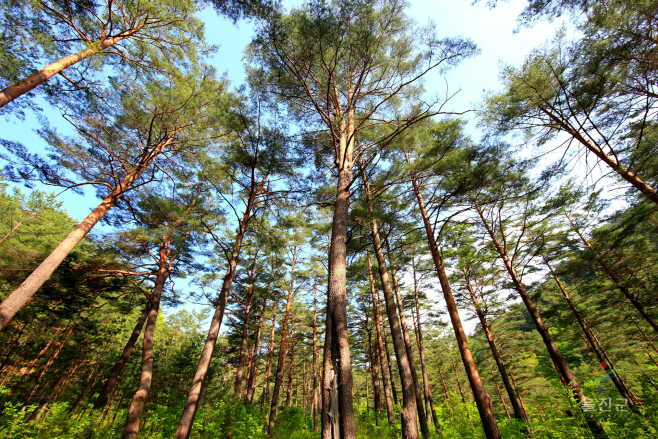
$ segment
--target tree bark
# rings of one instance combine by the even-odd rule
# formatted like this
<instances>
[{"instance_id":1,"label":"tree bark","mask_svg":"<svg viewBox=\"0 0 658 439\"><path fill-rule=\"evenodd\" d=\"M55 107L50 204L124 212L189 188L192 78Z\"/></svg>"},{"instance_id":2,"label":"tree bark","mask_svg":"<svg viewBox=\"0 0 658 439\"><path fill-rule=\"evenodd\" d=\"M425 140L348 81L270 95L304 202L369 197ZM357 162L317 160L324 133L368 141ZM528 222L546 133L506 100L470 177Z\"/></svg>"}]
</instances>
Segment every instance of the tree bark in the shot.
<instances>
[{"instance_id":1,"label":"tree bark","mask_svg":"<svg viewBox=\"0 0 658 439\"><path fill-rule=\"evenodd\" d=\"M560 376L566 386L571 386L573 390L573 398L579 404L585 404L586 400L581 388L563 356L554 342L548 330L540 316L536 307L530 298L523 284L505 250L499 242L497 237L486 218L480 206L475 203L473 203L499 255L502 260L511 279L517 291L521 297L546 347L550 357L553 361ZM596 438L603 438L607 437L601 425L594 417L588 418L588 427Z\"/></svg>"},{"instance_id":2,"label":"tree bark","mask_svg":"<svg viewBox=\"0 0 658 439\"><path fill-rule=\"evenodd\" d=\"M348 110L347 122L341 117L340 135L336 147L336 163L338 170L337 187L333 218L329 260L328 287L328 309L331 316L334 333L332 339L336 346L337 358L337 368L336 373L339 383L337 401L340 405L340 427L342 439L356 439L355 421L354 417L352 393L353 380L351 366L351 357L347 323L346 251L350 188L352 176L353 159L354 109ZM348 102L352 102L352 94L350 90Z\"/></svg>"},{"instance_id":3,"label":"tree bark","mask_svg":"<svg viewBox=\"0 0 658 439\"><path fill-rule=\"evenodd\" d=\"M592 351L595 355L601 366L609 375L615 386L619 392L621 397L627 399L630 408L635 408L635 403L630 394L629 390L616 371L613 371L614 367L601 351L592 331L587 324L585 320L580 314L577 309L565 287L557 276L552 267L546 258L542 257L543 260L557 284L564 298L590 345Z\"/></svg>"},{"instance_id":4,"label":"tree bark","mask_svg":"<svg viewBox=\"0 0 658 439\"><path fill-rule=\"evenodd\" d=\"M150 298L151 304L144 330L142 360L142 370L138 389L134 396L129 409L122 437L124 439L132 439L136 437L139 431L141 418L150 388L152 379L154 352L154 338L155 326L159 310L161 294L165 283L170 273L169 259L170 255L169 240L167 235L161 242L159 250L159 265L156 277L156 283Z\"/></svg>"},{"instance_id":5,"label":"tree bark","mask_svg":"<svg viewBox=\"0 0 658 439\"><path fill-rule=\"evenodd\" d=\"M417 198L419 208L425 229L429 247L444 296L464 366L466 370L470 385L473 392L485 434L487 439L500 438L500 434L493 411L490 398L483 385L473 359L457 308L448 280L439 250L434 236L434 232L416 179L412 177L413 190Z\"/></svg>"},{"instance_id":6,"label":"tree bark","mask_svg":"<svg viewBox=\"0 0 658 439\"><path fill-rule=\"evenodd\" d=\"M234 278L242 243L255 201L256 197L265 184L267 177L266 176L257 187L253 182L233 248L227 271L211 322L207 338L199 360L199 363L192 382L179 424L174 437L176 439L189 439L193 422L199 403L201 394L216 343L223 318L232 282Z\"/></svg>"},{"instance_id":7,"label":"tree bark","mask_svg":"<svg viewBox=\"0 0 658 439\"><path fill-rule=\"evenodd\" d=\"M317 385L318 387L317 378L317 346L316 348L317 340L317 279L316 277L314 287L314 303L313 326L313 342L312 367L313 371L312 384L313 388L312 393L312 410L313 426L314 432L318 433L318 398Z\"/></svg>"},{"instance_id":8,"label":"tree bark","mask_svg":"<svg viewBox=\"0 0 658 439\"><path fill-rule=\"evenodd\" d=\"M247 390L245 399L246 403L251 404L253 401L257 379L258 367L260 360L259 351L259 347L262 325L266 309L268 298L266 297L263 302L254 344L255 348L251 360L247 383Z\"/></svg>"},{"instance_id":9,"label":"tree bark","mask_svg":"<svg viewBox=\"0 0 658 439\"><path fill-rule=\"evenodd\" d=\"M512 405L515 418L525 422L527 417L517 400L516 395L511 384L505 367L490 330L486 316L480 305L478 300L473 290L467 268L462 266L462 271L464 275L467 288L477 315L487 339L488 343L509 398Z\"/></svg>"},{"instance_id":10,"label":"tree bark","mask_svg":"<svg viewBox=\"0 0 658 439\"><path fill-rule=\"evenodd\" d=\"M145 307L136 324L134 329L117 361L114 366L99 395L94 405L94 409L100 409L106 405L120 375L128 361L131 353L141 333L144 324L150 311L151 306L150 301Z\"/></svg>"},{"instance_id":11,"label":"tree bark","mask_svg":"<svg viewBox=\"0 0 658 439\"><path fill-rule=\"evenodd\" d=\"M272 315L272 320L270 332L270 336L268 346L268 355L266 369L266 373L264 378L262 396L261 400L260 409L262 411L266 402L269 404L270 402L270 386L271 368L273 359L274 347L275 334L276 320L276 313L278 302L278 298L275 297Z\"/></svg>"},{"instance_id":12,"label":"tree bark","mask_svg":"<svg viewBox=\"0 0 658 439\"><path fill-rule=\"evenodd\" d=\"M594 255L597 261L601 266L605 272L616 285L617 287L639 312L642 316L653 329L658 333L658 323L639 300L637 299L623 283L621 278L617 274L603 259L594 248L591 244L578 229L574 226L570 217L567 213L566 215L571 224L583 243Z\"/></svg>"},{"instance_id":13,"label":"tree bark","mask_svg":"<svg viewBox=\"0 0 658 439\"><path fill-rule=\"evenodd\" d=\"M117 186L112 189L107 197L80 223L76 227L50 254L30 275L27 279L0 304L0 332L8 325L15 315L19 311L29 302L39 288L47 281L58 266L99 221L118 201L155 158L173 140L169 138L158 143L151 152L147 152L133 171L125 177Z\"/></svg>"},{"instance_id":14,"label":"tree bark","mask_svg":"<svg viewBox=\"0 0 658 439\"><path fill-rule=\"evenodd\" d=\"M247 302L245 310L245 316L241 333L241 342L240 346L238 367L236 371L236 377L234 387L234 393L240 399L242 392L243 370L246 357L249 321L253 299L254 287L254 279L256 268L256 257L255 255L251 269L249 289Z\"/></svg>"},{"instance_id":15,"label":"tree bark","mask_svg":"<svg viewBox=\"0 0 658 439\"><path fill-rule=\"evenodd\" d=\"M282 331L277 366L275 381L272 395L267 432L271 438L273 435L273 431L277 413L278 407L279 392L283 382L283 377L285 365L287 336L292 297L294 288L295 272L295 266L298 253L297 246L293 247L291 267L291 280L286 303L286 309L282 326Z\"/></svg>"},{"instance_id":16,"label":"tree bark","mask_svg":"<svg viewBox=\"0 0 658 439\"><path fill-rule=\"evenodd\" d=\"M142 27L141 25L130 31L123 33L114 37L106 38L81 51L62 58L55 62L50 64L39 71L16 83L11 85L0 91L0 108L43 83L51 77L62 72L66 68L79 62L95 54L103 51L115 45L122 40L139 31Z\"/></svg>"},{"instance_id":17,"label":"tree bark","mask_svg":"<svg viewBox=\"0 0 658 439\"><path fill-rule=\"evenodd\" d=\"M386 370L386 360L384 351L383 340L380 325L380 321L378 309L379 308L372 271L369 249L367 251L368 273L373 306L373 314L377 337L377 349L379 356L379 362L381 370L384 392L384 396L388 422L390 426L394 424L394 417L390 386L388 380ZM376 387L374 382L373 387L376 396L378 391L378 382ZM377 367L377 363L376 359L372 366Z\"/></svg>"}]
</instances>

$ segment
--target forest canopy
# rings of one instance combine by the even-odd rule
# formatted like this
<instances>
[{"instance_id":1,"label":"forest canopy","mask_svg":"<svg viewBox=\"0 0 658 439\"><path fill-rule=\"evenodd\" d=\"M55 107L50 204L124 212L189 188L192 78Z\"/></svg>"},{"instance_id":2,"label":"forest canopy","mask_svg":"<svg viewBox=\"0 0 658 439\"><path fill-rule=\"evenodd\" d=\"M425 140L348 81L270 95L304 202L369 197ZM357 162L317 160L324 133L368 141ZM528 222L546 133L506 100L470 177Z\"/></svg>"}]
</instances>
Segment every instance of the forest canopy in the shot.
<instances>
[{"instance_id":1,"label":"forest canopy","mask_svg":"<svg viewBox=\"0 0 658 439\"><path fill-rule=\"evenodd\" d=\"M263 0L35 0L24 2L10 0L0 4L0 350L0 436L11 438L399 438L658 438L658 172L657 5L649 1L528 0L517 12L509 34L551 22L556 32L528 51L522 63L501 58L498 84L471 67L489 47L467 32L450 34L448 24L419 20L404 0L308 0L282 3ZM450 83L467 68L482 94L465 108L454 107L460 92ZM506 6L493 0L476 13L492 15ZM243 69L222 51L241 49Z\"/></svg>"}]
</instances>

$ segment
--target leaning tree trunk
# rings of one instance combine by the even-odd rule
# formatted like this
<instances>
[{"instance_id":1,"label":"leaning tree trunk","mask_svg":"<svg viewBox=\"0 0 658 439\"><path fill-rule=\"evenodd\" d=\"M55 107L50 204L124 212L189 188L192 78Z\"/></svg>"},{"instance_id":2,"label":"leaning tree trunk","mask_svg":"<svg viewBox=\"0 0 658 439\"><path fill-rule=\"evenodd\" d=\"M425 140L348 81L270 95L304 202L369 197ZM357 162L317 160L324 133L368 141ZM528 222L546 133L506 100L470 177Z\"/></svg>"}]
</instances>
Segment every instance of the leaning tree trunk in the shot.
<instances>
[{"instance_id":1,"label":"leaning tree trunk","mask_svg":"<svg viewBox=\"0 0 658 439\"><path fill-rule=\"evenodd\" d=\"M292 296L294 288L295 271L295 266L297 254L296 246L293 251L293 257L291 267L291 283L288 292L286 304L286 309L282 326L282 331L279 350L275 381L272 394L267 432L271 438L273 435L273 430L276 418L278 407L279 392L282 385L287 351L286 350L287 336Z\"/></svg>"},{"instance_id":2,"label":"leaning tree trunk","mask_svg":"<svg viewBox=\"0 0 658 439\"><path fill-rule=\"evenodd\" d=\"M206 341L200 357L198 366L190 388L180 421L174 437L176 439L189 439L193 422L199 403L204 383L210 364L223 318L232 282L234 278L242 243L255 201L256 197L265 183L266 177L257 188L253 183L232 251L227 271L212 319Z\"/></svg>"},{"instance_id":3,"label":"leaning tree trunk","mask_svg":"<svg viewBox=\"0 0 658 439\"><path fill-rule=\"evenodd\" d=\"M543 260L557 284L574 317L575 317L593 352L597 358L601 366L608 374L619 392L621 397L627 400L630 408L634 408L636 405L631 395L627 386L613 370L613 365L605 358L603 353L599 350L597 340L594 339L594 334L578 311L569 294L546 258L542 257Z\"/></svg>"},{"instance_id":4,"label":"leaning tree trunk","mask_svg":"<svg viewBox=\"0 0 658 439\"><path fill-rule=\"evenodd\" d=\"M568 214L566 216L583 243L593 254L599 264L617 287L639 312L642 316L653 329L658 333L658 323L639 300L637 299L623 283L622 279L617 274L605 261L598 253L591 244L580 231L574 226L572 221Z\"/></svg>"},{"instance_id":5,"label":"leaning tree trunk","mask_svg":"<svg viewBox=\"0 0 658 439\"><path fill-rule=\"evenodd\" d=\"M274 349L275 330L276 324L276 314L278 302L278 299L275 295L272 315L272 319L270 331L270 336L268 346L268 355L266 367L266 372L263 383L262 398L261 396L260 410L262 411L266 402L269 404L270 398L270 386L271 368L273 359Z\"/></svg>"},{"instance_id":6,"label":"leaning tree trunk","mask_svg":"<svg viewBox=\"0 0 658 439\"><path fill-rule=\"evenodd\" d=\"M60 73L65 69L87 58L103 51L115 45L119 42L137 32L144 26L141 25L132 30L124 32L114 37L106 38L77 53L69 55L55 62L50 64L39 71L16 83L11 85L0 91L0 108L17 98L33 89L55 75Z\"/></svg>"},{"instance_id":7,"label":"leaning tree trunk","mask_svg":"<svg viewBox=\"0 0 658 439\"><path fill-rule=\"evenodd\" d=\"M246 358L248 335L249 319L253 300L254 288L253 277L255 273L256 261L256 257L254 257L254 261L252 265L251 274L251 280L249 286L248 298L245 310L245 316L241 333L241 342L240 346L238 367L237 367L234 386L234 393L239 398L241 397L243 376L244 372L244 366Z\"/></svg>"},{"instance_id":8,"label":"leaning tree trunk","mask_svg":"<svg viewBox=\"0 0 658 439\"><path fill-rule=\"evenodd\" d=\"M377 362L375 358L374 366L377 367L377 363L379 363L381 371L384 391L384 396L387 414L387 417L389 425L394 425L394 419L393 406L391 398L391 391L386 369L386 361L380 324L380 319L378 309L379 308L372 271L369 249L367 252L368 273L373 306L373 314L377 337L377 348L376 350L379 356L379 362ZM373 383L373 388L376 396L379 387Z\"/></svg>"},{"instance_id":9,"label":"leaning tree trunk","mask_svg":"<svg viewBox=\"0 0 658 439\"><path fill-rule=\"evenodd\" d=\"M485 434L488 439L501 438L493 411L490 398L483 386L468 344L467 338L459 316L457 306L452 293L438 247L434 236L434 232L416 179L412 177L413 190L417 198L419 208L425 229L429 247L444 296L462 359L480 416Z\"/></svg>"},{"instance_id":10,"label":"leaning tree trunk","mask_svg":"<svg viewBox=\"0 0 658 439\"><path fill-rule=\"evenodd\" d=\"M150 388L152 379L154 352L153 350L155 326L159 310L161 294L165 283L170 273L169 259L170 253L168 235L160 244L159 255L159 265L157 273L155 286L150 298L151 303L144 331L142 359L142 370L138 389L134 396L129 409L122 437L124 439L131 439L136 437L138 433L142 414Z\"/></svg>"},{"instance_id":11,"label":"leaning tree trunk","mask_svg":"<svg viewBox=\"0 0 658 439\"><path fill-rule=\"evenodd\" d=\"M570 386L573 391L572 395L577 404L586 404L585 396L578 382L558 348L553 340L536 307L532 301L505 250L499 241L491 226L487 220L480 206L474 203L474 205L491 240L499 256L502 260L511 279L517 291L521 297L533 321L562 380L565 386ZM587 422L589 428L594 436L598 438L605 438L607 437L601 425L595 418L591 417Z\"/></svg>"},{"instance_id":12,"label":"leaning tree trunk","mask_svg":"<svg viewBox=\"0 0 658 439\"><path fill-rule=\"evenodd\" d=\"M414 293L416 313L416 326L417 342L421 364L426 402L426 409L431 412L431 418L437 431L439 431L439 425L437 416L434 405L434 401L430 385L427 371L425 355L422 334L419 299L418 292L418 284L416 274L415 260L412 260L412 264L414 280Z\"/></svg>"},{"instance_id":13,"label":"leaning tree trunk","mask_svg":"<svg viewBox=\"0 0 658 439\"><path fill-rule=\"evenodd\" d=\"M260 361L259 350L259 346L262 326L268 300L267 296L263 302L254 344L255 349L251 359L251 365L250 365L247 383L247 390L245 398L245 403L251 404L253 401L257 379L258 366Z\"/></svg>"},{"instance_id":14,"label":"leaning tree trunk","mask_svg":"<svg viewBox=\"0 0 658 439\"><path fill-rule=\"evenodd\" d=\"M122 371L127 363L133 349L138 339L151 308L151 303L149 302L145 307L136 324L134 329L117 361L114 366L99 395L94 405L94 409L100 409L106 405Z\"/></svg>"},{"instance_id":15,"label":"leaning tree trunk","mask_svg":"<svg viewBox=\"0 0 658 439\"><path fill-rule=\"evenodd\" d=\"M376 220L372 218L370 228L375 254L379 267L379 272L392 337L402 386L403 405L401 410L402 436L407 439L416 439L418 435L416 391L412 374L410 362L413 361L408 354L400 325L395 302L395 294L391 285L377 226Z\"/></svg>"},{"instance_id":16,"label":"leaning tree trunk","mask_svg":"<svg viewBox=\"0 0 658 439\"><path fill-rule=\"evenodd\" d=\"M511 384L505 367L492 335L485 315L472 288L468 272L466 267L462 267L466 283L467 289L469 293L478 318L484 331L499 372L512 405L515 418L526 422L527 417L517 400L516 395Z\"/></svg>"},{"instance_id":17,"label":"leaning tree trunk","mask_svg":"<svg viewBox=\"0 0 658 439\"><path fill-rule=\"evenodd\" d=\"M117 186L112 189L107 197L80 223L76 227L25 280L0 305L0 331L8 325L15 315L19 311L29 302L36 292L50 277L60 264L99 221L118 201L155 158L173 140L169 138L158 143L151 152L146 153L132 172L125 177Z\"/></svg>"}]
</instances>

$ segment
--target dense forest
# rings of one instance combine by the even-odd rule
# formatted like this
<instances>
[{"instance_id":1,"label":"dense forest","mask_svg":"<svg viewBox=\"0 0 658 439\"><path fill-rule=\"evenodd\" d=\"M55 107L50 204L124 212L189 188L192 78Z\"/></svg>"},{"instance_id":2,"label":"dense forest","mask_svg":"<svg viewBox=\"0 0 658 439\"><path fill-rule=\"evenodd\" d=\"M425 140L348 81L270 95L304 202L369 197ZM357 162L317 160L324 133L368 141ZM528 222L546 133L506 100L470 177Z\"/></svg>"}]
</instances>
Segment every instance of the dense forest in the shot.
<instances>
[{"instance_id":1,"label":"dense forest","mask_svg":"<svg viewBox=\"0 0 658 439\"><path fill-rule=\"evenodd\" d=\"M519 28L558 19L565 23L521 64L501 67L502 89L486 92L473 111L457 114L446 109L451 96L431 97L426 82L478 54L479 48L466 36L441 35L436 26L416 24L403 0L308 0L295 8L260 0L6 0L0 3L0 111L4 120L0 143L0 434L1 438L408 438L658 438L658 150L658 2L646 0L529 0L518 20ZM254 26L254 36L245 51L245 84L232 84L209 63L217 49L202 20L208 13ZM79 223L59 197L60 193L79 193L96 205ZM44 148L7 135L32 117Z\"/></svg>"}]
</instances>

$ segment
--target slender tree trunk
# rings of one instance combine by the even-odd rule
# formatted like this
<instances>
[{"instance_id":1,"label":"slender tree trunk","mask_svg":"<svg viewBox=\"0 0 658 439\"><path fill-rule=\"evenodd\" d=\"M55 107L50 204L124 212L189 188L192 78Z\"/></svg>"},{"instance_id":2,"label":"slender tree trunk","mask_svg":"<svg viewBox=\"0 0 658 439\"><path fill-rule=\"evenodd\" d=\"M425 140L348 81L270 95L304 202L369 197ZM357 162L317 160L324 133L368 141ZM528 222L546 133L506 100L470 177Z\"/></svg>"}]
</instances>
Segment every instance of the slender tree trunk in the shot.
<instances>
[{"instance_id":1,"label":"slender tree trunk","mask_svg":"<svg viewBox=\"0 0 658 439\"><path fill-rule=\"evenodd\" d=\"M0 330L4 329L18 312L29 302L39 288L45 283L60 264L87 234L118 201L144 171L153 160L165 147L171 143L172 139L166 139L155 146L152 151L146 154L132 172L126 176L92 212L72 231L28 277L25 281L8 296L0 305Z\"/></svg>"},{"instance_id":2,"label":"slender tree trunk","mask_svg":"<svg viewBox=\"0 0 658 439\"><path fill-rule=\"evenodd\" d=\"M293 389L293 372L295 364L294 363L295 358L294 356L295 344L292 338L294 333L295 332L291 331L288 342L288 349L290 353L290 364L288 368L288 377L286 393L286 398L284 404L284 406L288 407L292 405Z\"/></svg>"},{"instance_id":3,"label":"slender tree trunk","mask_svg":"<svg viewBox=\"0 0 658 439\"><path fill-rule=\"evenodd\" d=\"M266 369L266 373L264 378L261 402L260 406L260 410L262 411L266 402L269 404L270 402L270 384L271 368L273 359L274 347L275 334L276 320L276 313L278 302L278 300L275 296L272 315L272 319L270 333L270 337L268 345L268 355Z\"/></svg>"},{"instance_id":4,"label":"slender tree trunk","mask_svg":"<svg viewBox=\"0 0 658 439\"><path fill-rule=\"evenodd\" d=\"M507 270L510 277L535 324L536 328L543 340L548 352L556 367L565 385L570 386L573 390L573 398L579 404L585 404L586 400L581 388L563 356L554 342L548 330L540 316L536 307L530 298L523 284L505 250L502 246L480 207L474 203L474 205L495 247ZM607 437L601 425L594 417L588 418L588 426L595 437L599 438L603 438Z\"/></svg>"},{"instance_id":5,"label":"slender tree trunk","mask_svg":"<svg viewBox=\"0 0 658 439\"><path fill-rule=\"evenodd\" d=\"M279 394L283 381L283 377L285 365L286 349L287 337L290 313L293 290L294 290L295 270L296 259L298 255L298 250L295 245L292 252L291 273L291 280L286 303L286 309L282 326L282 330L280 346L278 356L276 375L272 396L270 410L267 432L271 438L273 434L273 430L277 414Z\"/></svg>"},{"instance_id":6,"label":"slender tree trunk","mask_svg":"<svg viewBox=\"0 0 658 439\"><path fill-rule=\"evenodd\" d=\"M431 413L428 413L428 423L431 415L431 418L437 431L440 431L439 428L438 420L435 409L433 396L430 385L429 378L427 371L425 354L422 336L421 320L420 315L420 308L418 292L418 284L416 274L415 259L412 263L414 280L414 290L416 313L416 330L415 328L418 349L421 362L421 366L423 378L424 391L426 402L425 407Z\"/></svg>"},{"instance_id":7,"label":"slender tree trunk","mask_svg":"<svg viewBox=\"0 0 658 439\"><path fill-rule=\"evenodd\" d=\"M113 46L124 39L139 31L143 25L142 25L114 37L106 38L77 53L62 58L55 62L50 64L39 71L16 83L11 85L0 91L0 108L22 95L30 91L53 76L60 73L65 69L91 56L101 52Z\"/></svg>"},{"instance_id":8,"label":"slender tree trunk","mask_svg":"<svg viewBox=\"0 0 658 439\"><path fill-rule=\"evenodd\" d=\"M566 121L542 105L539 108L556 124L584 146L588 150L595 154L600 160L615 171L619 176L632 185L639 191L646 196L649 200L658 205L658 192L651 186L634 173L629 170L618 162L616 158L605 153L601 147L594 142L586 138Z\"/></svg>"},{"instance_id":9,"label":"slender tree trunk","mask_svg":"<svg viewBox=\"0 0 658 439\"><path fill-rule=\"evenodd\" d=\"M317 277L314 284L314 303L313 326L313 342L312 367L313 371L312 384L313 387L312 392L312 410L313 426L314 432L318 433L318 398L317 385L318 387L317 378L317 327Z\"/></svg>"},{"instance_id":10,"label":"slender tree trunk","mask_svg":"<svg viewBox=\"0 0 658 439\"><path fill-rule=\"evenodd\" d=\"M471 285L471 281L466 267L462 267L462 271L464 275L467 288L477 315L487 339L488 343L509 398L512 405L515 418L524 421L526 416L517 400L516 395L509 380L506 369L504 365L499 352L495 343L485 314L480 305L476 295Z\"/></svg>"},{"instance_id":11,"label":"slender tree trunk","mask_svg":"<svg viewBox=\"0 0 658 439\"><path fill-rule=\"evenodd\" d=\"M251 277L247 302L245 310L245 316L242 328L238 367L236 373L234 392L239 399L242 393L242 386L244 366L246 358L248 335L249 319L253 300L254 286L254 279L256 267L256 256L254 259L251 270Z\"/></svg>"},{"instance_id":12,"label":"slender tree trunk","mask_svg":"<svg viewBox=\"0 0 658 439\"><path fill-rule=\"evenodd\" d=\"M473 359L450 286L443 262L434 236L434 232L416 179L412 177L412 183L425 229L429 247L444 296L462 359L476 403L487 439L501 438L493 411L490 398L483 385Z\"/></svg>"},{"instance_id":13,"label":"slender tree trunk","mask_svg":"<svg viewBox=\"0 0 658 439\"><path fill-rule=\"evenodd\" d=\"M378 309L379 308L372 271L369 249L367 251L367 257L369 281L373 306L373 314L377 337L377 349L379 356L379 362L381 370L384 392L384 396L388 422L390 426L394 424L394 418L393 407L391 399L391 391L385 367L386 363L382 334L380 328L380 321ZM379 389L373 381L373 387L376 398ZM377 368L377 362L376 358L373 364ZM375 404L378 411L379 412L378 406L376 400ZM381 392L379 396L381 397Z\"/></svg>"},{"instance_id":14,"label":"slender tree trunk","mask_svg":"<svg viewBox=\"0 0 658 439\"><path fill-rule=\"evenodd\" d=\"M322 383L321 396L322 400L321 423L321 439L332 439L332 425L334 421L331 410L332 396L332 385L334 381L333 359L334 355L333 349L334 345L333 323L333 319L329 311L329 306L327 302L325 342L323 349L323 364Z\"/></svg>"},{"instance_id":15,"label":"slender tree trunk","mask_svg":"<svg viewBox=\"0 0 658 439\"><path fill-rule=\"evenodd\" d=\"M603 353L599 349L599 345L595 339L592 331L587 324L585 320L579 313L565 287L555 273L552 267L546 258L542 257L545 264L549 269L572 313L576 319L586 339L599 362L601 367L608 373L615 386L619 392L621 397L627 399L630 408L634 408L635 404L629 392L629 390L616 372L611 369L615 369L609 359L604 357Z\"/></svg>"},{"instance_id":16,"label":"slender tree trunk","mask_svg":"<svg viewBox=\"0 0 658 439\"><path fill-rule=\"evenodd\" d=\"M0 239L0 245L12 235L25 221L34 215L34 212L28 212L28 213L27 217L21 220L12 226L10 230Z\"/></svg>"},{"instance_id":17,"label":"slender tree trunk","mask_svg":"<svg viewBox=\"0 0 658 439\"><path fill-rule=\"evenodd\" d=\"M99 395L94 405L94 409L99 409L105 406L117 382L120 375L128 361L131 353L141 333L144 324L150 311L151 306L150 301L145 307L136 324L134 329L117 361L114 366Z\"/></svg>"},{"instance_id":18,"label":"slender tree trunk","mask_svg":"<svg viewBox=\"0 0 658 439\"><path fill-rule=\"evenodd\" d=\"M382 370L383 375L387 370L390 383L393 399L394 404L398 404L398 398L395 380L395 375L393 371L392 363L389 349L387 332L386 331L386 326L383 321L381 327L381 332L384 346L385 358L385 366L386 371ZM377 296L378 303L381 303L381 298L378 291ZM381 308L378 307L381 313Z\"/></svg>"},{"instance_id":19,"label":"slender tree trunk","mask_svg":"<svg viewBox=\"0 0 658 439\"><path fill-rule=\"evenodd\" d=\"M439 373L440 378L442 385L443 392L444 402L447 402L448 398L448 392L445 381L442 371L439 358L438 359L438 355L436 358L437 362L437 366Z\"/></svg>"},{"instance_id":20,"label":"slender tree trunk","mask_svg":"<svg viewBox=\"0 0 658 439\"><path fill-rule=\"evenodd\" d=\"M142 360L142 370L138 389L134 396L129 409L122 437L124 439L131 439L137 436L143 411L150 388L152 379L154 352L154 335L156 322L159 310L161 294L165 283L170 273L169 260L170 255L169 240L167 235L161 242L159 250L159 265L156 277L156 283L150 298L151 304L146 322L144 330Z\"/></svg>"},{"instance_id":21,"label":"slender tree trunk","mask_svg":"<svg viewBox=\"0 0 658 439\"><path fill-rule=\"evenodd\" d=\"M658 333L658 323L639 300L637 299L623 283L622 279L617 274L603 259L580 231L580 230L576 228L568 214L565 214L583 243L593 254L605 272L616 285L617 287L639 312L642 316L653 329Z\"/></svg>"},{"instance_id":22,"label":"slender tree trunk","mask_svg":"<svg viewBox=\"0 0 658 439\"><path fill-rule=\"evenodd\" d=\"M256 198L266 183L266 176L257 187L253 182L233 248L227 271L211 322L207 338L202 351L197 369L191 385L179 424L174 437L176 439L188 439L199 402L204 383L210 364L223 318L232 282L234 278L242 243Z\"/></svg>"},{"instance_id":23,"label":"slender tree trunk","mask_svg":"<svg viewBox=\"0 0 658 439\"><path fill-rule=\"evenodd\" d=\"M373 398L374 402L375 414L376 425L378 425L380 412L381 412L381 390L379 387L379 375L377 370L377 366L375 366L374 361L376 361L376 355L373 351L372 340L372 335L370 330L368 333L368 348L367 352L369 365L368 365L373 387Z\"/></svg>"},{"instance_id":24,"label":"slender tree trunk","mask_svg":"<svg viewBox=\"0 0 658 439\"><path fill-rule=\"evenodd\" d=\"M245 399L246 403L251 404L253 401L257 379L258 367L260 358L259 353L259 346L262 326L268 300L267 296L263 302L254 344L255 348L252 356L247 385L247 390Z\"/></svg>"},{"instance_id":25,"label":"slender tree trunk","mask_svg":"<svg viewBox=\"0 0 658 439\"><path fill-rule=\"evenodd\" d=\"M400 325L400 321L397 314L394 292L389 280L389 274L386 265L377 227L376 221L374 218L371 222L371 235L375 251L376 258L378 262L380 278L384 293L384 298L397 361L398 368L402 384L403 404L401 413L402 423L402 437L408 439L414 439L418 437L417 416L416 391L411 371L411 359L408 354Z\"/></svg>"},{"instance_id":26,"label":"slender tree trunk","mask_svg":"<svg viewBox=\"0 0 658 439\"><path fill-rule=\"evenodd\" d=\"M65 343L72 331L72 328L70 328L64 339L43 368L36 382L28 396L25 403L29 403L40 384L45 374L54 361L55 361L65 344Z\"/></svg>"}]
</instances>

